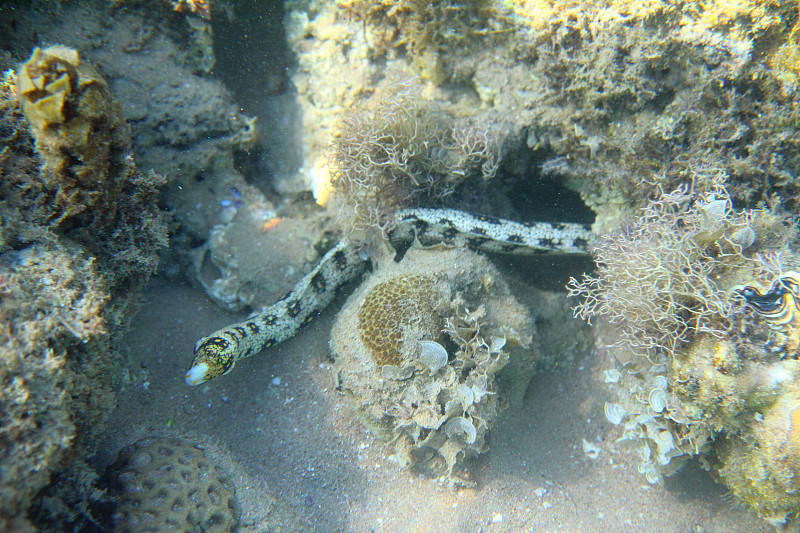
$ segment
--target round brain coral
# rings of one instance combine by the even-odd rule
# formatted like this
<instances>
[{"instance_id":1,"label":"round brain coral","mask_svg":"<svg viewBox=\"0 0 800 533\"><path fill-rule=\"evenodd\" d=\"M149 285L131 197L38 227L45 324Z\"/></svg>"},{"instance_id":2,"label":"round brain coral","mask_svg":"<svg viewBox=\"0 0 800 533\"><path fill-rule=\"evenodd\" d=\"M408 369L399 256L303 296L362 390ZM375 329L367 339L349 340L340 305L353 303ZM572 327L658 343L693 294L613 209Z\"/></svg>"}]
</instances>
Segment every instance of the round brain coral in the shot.
<instances>
[{"instance_id":1,"label":"round brain coral","mask_svg":"<svg viewBox=\"0 0 800 533\"><path fill-rule=\"evenodd\" d=\"M157 437L142 439L121 450L118 459L111 467L111 485L118 497L115 518L116 530L135 533L174 531L187 532L201 531L205 533L235 531L240 517L240 510L232 479L227 473L207 459L202 448L182 439L173 437Z\"/></svg>"},{"instance_id":2,"label":"round brain coral","mask_svg":"<svg viewBox=\"0 0 800 533\"><path fill-rule=\"evenodd\" d=\"M366 347L371 351L373 359L378 366L389 365L399 365L401 361L404 336L413 330L418 338L435 340L441 336L441 320L435 312L433 306L436 293L432 279L424 276L403 276L386 281L374 287L366 296L358 314L358 322L360 338Z\"/></svg>"}]
</instances>

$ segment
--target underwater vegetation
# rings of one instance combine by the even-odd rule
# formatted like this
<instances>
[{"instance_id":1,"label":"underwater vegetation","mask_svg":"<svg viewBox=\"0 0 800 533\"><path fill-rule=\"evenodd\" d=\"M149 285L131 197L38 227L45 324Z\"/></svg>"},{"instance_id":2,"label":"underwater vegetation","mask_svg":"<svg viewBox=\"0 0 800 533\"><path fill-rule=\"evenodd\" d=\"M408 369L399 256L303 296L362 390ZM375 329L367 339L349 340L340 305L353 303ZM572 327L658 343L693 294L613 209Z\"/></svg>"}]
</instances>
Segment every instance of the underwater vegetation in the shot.
<instances>
[{"instance_id":1,"label":"underwater vegetation","mask_svg":"<svg viewBox=\"0 0 800 533\"><path fill-rule=\"evenodd\" d=\"M363 224L383 227L392 213L399 208L418 204L425 199L440 199L450 194L457 185L469 178L477 176L484 180L493 178L499 165L499 147L491 133L471 126L459 126L433 103L422 98L422 87L418 79L396 73L390 76L377 88L371 98L343 117L330 147L331 184L334 199L339 202L342 218Z\"/></svg>"},{"instance_id":2,"label":"underwater vegetation","mask_svg":"<svg viewBox=\"0 0 800 533\"><path fill-rule=\"evenodd\" d=\"M700 456L705 466L717 474L736 499L776 526L793 520L800 510L797 486L797 438L794 414L799 407L797 389L800 372L797 349L796 295L797 231L794 220L774 205L742 210L733 209L725 189L701 195L682 189L662 194L645 207L642 214L617 233L602 237L594 246L598 272L570 282L570 293L583 299L574 309L577 317L601 320L601 331L615 341L608 345L620 363L604 375L619 399L605 405L606 418L623 429L620 441L633 445L641 458L640 470L652 484L675 471L688 457Z\"/></svg>"}]
</instances>

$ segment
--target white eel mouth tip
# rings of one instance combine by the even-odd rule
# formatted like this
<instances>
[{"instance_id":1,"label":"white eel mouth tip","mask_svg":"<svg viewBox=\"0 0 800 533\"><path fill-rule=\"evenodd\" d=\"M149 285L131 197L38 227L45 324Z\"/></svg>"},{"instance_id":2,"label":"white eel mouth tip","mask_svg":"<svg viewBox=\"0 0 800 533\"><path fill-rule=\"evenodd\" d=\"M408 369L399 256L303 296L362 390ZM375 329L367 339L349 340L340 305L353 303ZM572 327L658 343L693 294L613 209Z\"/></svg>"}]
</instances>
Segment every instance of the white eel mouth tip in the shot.
<instances>
[{"instance_id":1,"label":"white eel mouth tip","mask_svg":"<svg viewBox=\"0 0 800 533\"><path fill-rule=\"evenodd\" d=\"M191 386L195 386L207 381L206 375L207 375L208 366L207 363L200 363L191 367L185 376L185 381L187 385Z\"/></svg>"}]
</instances>

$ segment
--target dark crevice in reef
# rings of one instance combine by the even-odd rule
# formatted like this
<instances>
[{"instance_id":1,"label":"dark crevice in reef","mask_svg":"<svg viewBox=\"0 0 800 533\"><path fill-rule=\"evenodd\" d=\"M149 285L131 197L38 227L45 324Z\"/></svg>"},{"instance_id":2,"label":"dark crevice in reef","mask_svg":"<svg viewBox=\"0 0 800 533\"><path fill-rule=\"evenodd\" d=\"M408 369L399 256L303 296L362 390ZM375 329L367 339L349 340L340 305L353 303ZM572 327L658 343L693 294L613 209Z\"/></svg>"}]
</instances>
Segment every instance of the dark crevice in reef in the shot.
<instances>
[{"instance_id":1,"label":"dark crevice in reef","mask_svg":"<svg viewBox=\"0 0 800 533\"><path fill-rule=\"evenodd\" d=\"M544 149L534 150L528 147L525 141L527 133L523 131L520 135L510 135L503 142L501 165L495 178L488 180L476 177L467 181L443 202L446 206L482 214L487 214L520 221L565 222L592 224L596 215L583 201L578 193L566 187L560 177L547 174L542 169L543 164L555 156L551 151ZM494 255L492 259L500 267L514 272L521 278L543 290L563 291L569 278L594 269L594 264L590 255L560 254L545 254L529 256L515 256Z\"/></svg>"},{"instance_id":2,"label":"dark crevice in reef","mask_svg":"<svg viewBox=\"0 0 800 533\"><path fill-rule=\"evenodd\" d=\"M258 132L256 145L245 151L239 151L234 154L236 168L251 183L257 186L271 196L275 194L270 185L272 176L292 175L303 163L302 143L297 125L303 123L290 76L296 60L288 45L284 26L285 12L282 0L256 0L229 4L229 12L212 18L216 63L212 72L234 94L234 99L247 115L257 117L256 127Z\"/></svg>"},{"instance_id":3,"label":"dark crevice in reef","mask_svg":"<svg viewBox=\"0 0 800 533\"><path fill-rule=\"evenodd\" d=\"M566 187L561 178L544 173L541 166L555 155L544 149L533 150L525 144L526 132L519 135L509 135L503 142L501 165L494 179L486 180L478 176L469 179L458 187L452 195L444 199L443 204L448 207L521 221L570 222L589 224L594 222L595 214L583 201L578 193Z\"/></svg>"},{"instance_id":4,"label":"dark crevice in reef","mask_svg":"<svg viewBox=\"0 0 800 533\"><path fill-rule=\"evenodd\" d=\"M594 221L595 216L593 211L584 203L578 193L567 188L558 180L541 174L539 168L531 169L531 176L525 180L516 180L508 193L511 204L523 220L554 222L574 222L590 224Z\"/></svg>"}]
</instances>

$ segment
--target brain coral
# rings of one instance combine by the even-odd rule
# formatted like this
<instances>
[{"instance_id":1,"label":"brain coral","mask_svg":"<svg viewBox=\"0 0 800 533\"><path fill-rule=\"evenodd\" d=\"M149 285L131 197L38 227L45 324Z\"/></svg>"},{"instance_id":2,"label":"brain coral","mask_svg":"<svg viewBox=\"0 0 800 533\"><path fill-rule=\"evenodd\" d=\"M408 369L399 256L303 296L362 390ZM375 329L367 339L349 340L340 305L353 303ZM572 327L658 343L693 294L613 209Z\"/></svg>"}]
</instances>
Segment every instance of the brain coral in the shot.
<instances>
[{"instance_id":1,"label":"brain coral","mask_svg":"<svg viewBox=\"0 0 800 533\"><path fill-rule=\"evenodd\" d=\"M118 498L115 522L117 530L129 532L163 532L167 531L196 532L230 532L236 530L240 514L240 509L231 477L223 470L206 459L203 449L182 439L174 437L155 437L142 439L120 451L118 459L111 467L111 485L115 490Z\"/></svg>"},{"instance_id":2,"label":"brain coral","mask_svg":"<svg viewBox=\"0 0 800 533\"><path fill-rule=\"evenodd\" d=\"M374 287L366 296L358 314L359 331L362 342L372 353L375 362L379 365L399 365L401 361L401 351L405 334L415 331L419 339L436 339L440 336L441 321L433 309L435 294L433 282L430 278L417 275L400 277L388 280Z\"/></svg>"}]
</instances>

